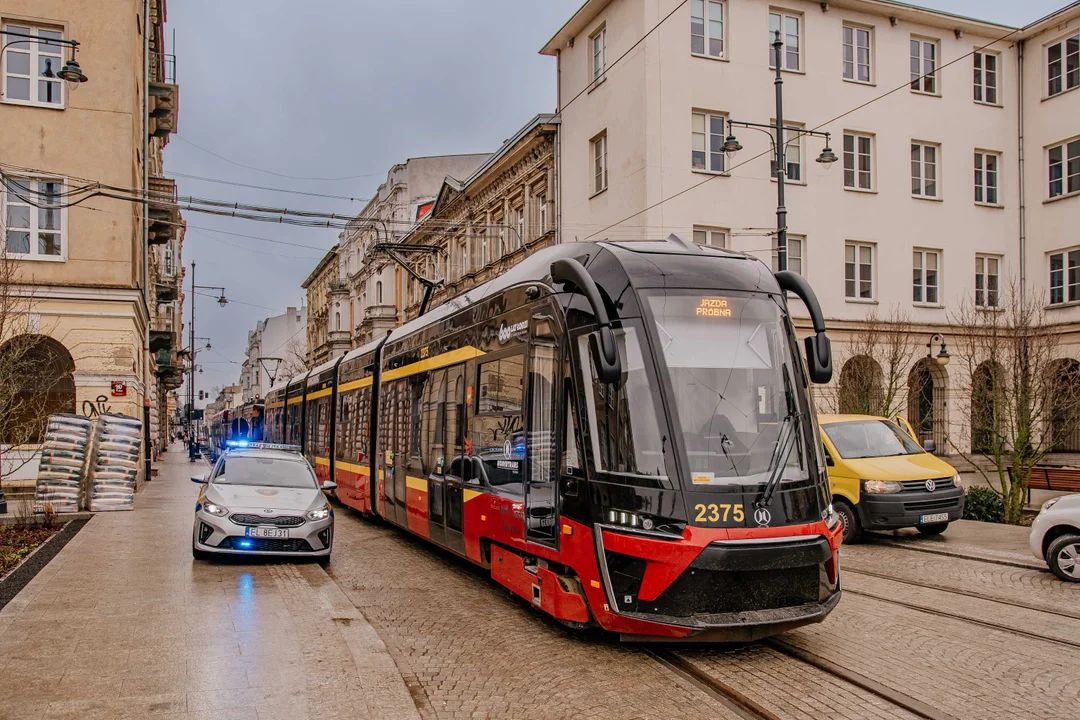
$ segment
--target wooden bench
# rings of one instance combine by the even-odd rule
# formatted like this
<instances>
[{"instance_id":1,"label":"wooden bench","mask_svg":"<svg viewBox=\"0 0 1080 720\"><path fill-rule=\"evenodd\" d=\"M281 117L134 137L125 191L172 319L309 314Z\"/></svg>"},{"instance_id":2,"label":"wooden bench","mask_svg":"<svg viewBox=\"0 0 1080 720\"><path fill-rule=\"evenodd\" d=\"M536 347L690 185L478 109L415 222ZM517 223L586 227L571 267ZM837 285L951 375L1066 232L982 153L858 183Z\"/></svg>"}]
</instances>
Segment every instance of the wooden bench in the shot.
<instances>
[{"instance_id":1,"label":"wooden bench","mask_svg":"<svg viewBox=\"0 0 1080 720\"><path fill-rule=\"evenodd\" d=\"M1029 481L1027 498L1030 504L1030 493L1032 489L1046 490L1058 492L1080 492L1080 469L1039 466L1033 468ZM1007 466L1007 471L1012 482L1013 474L1013 466Z\"/></svg>"}]
</instances>

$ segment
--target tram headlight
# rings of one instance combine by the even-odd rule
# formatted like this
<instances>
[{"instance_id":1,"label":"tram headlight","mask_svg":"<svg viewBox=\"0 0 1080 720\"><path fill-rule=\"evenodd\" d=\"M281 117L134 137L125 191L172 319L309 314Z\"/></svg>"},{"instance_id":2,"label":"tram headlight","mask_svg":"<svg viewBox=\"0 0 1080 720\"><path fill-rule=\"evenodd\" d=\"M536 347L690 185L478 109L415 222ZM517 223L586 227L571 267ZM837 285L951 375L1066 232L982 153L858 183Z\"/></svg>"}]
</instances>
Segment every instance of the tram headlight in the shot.
<instances>
[{"instance_id":1,"label":"tram headlight","mask_svg":"<svg viewBox=\"0 0 1080 720\"><path fill-rule=\"evenodd\" d=\"M834 507L831 503L823 514L823 519L825 520L827 528L831 530L836 528L840 523L840 515L835 511Z\"/></svg>"},{"instance_id":2,"label":"tram headlight","mask_svg":"<svg viewBox=\"0 0 1080 720\"><path fill-rule=\"evenodd\" d=\"M630 511L610 509L603 512L604 521L609 525L630 530L641 530L660 534L671 535L676 539L681 536L686 523L670 519L649 517Z\"/></svg>"},{"instance_id":3,"label":"tram headlight","mask_svg":"<svg viewBox=\"0 0 1080 720\"><path fill-rule=\"evenodd\" d=\"M863 491L869 494L892 494L901 492L902 486L899 482L891 481L869 480L863 482Z\"/></svg>"}]
</instances>

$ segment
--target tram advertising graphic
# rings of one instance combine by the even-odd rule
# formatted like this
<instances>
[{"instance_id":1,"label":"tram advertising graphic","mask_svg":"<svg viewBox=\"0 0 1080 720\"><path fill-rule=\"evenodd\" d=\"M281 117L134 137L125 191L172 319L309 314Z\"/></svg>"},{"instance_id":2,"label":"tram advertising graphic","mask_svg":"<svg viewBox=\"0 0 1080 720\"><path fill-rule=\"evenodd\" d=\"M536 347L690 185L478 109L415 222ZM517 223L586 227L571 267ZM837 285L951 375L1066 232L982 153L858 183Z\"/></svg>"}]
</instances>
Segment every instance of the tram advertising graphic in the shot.
<instances>
[{"instance_id":1,"label":"tram advertising graphic","mask_svg":"<svg viewBox=\"0 0 1080 720\"><path fill-rule=\"evenodd\" d=\"M493 281L459 296L364 347L272 388L266 399L266 441L300 444L323 482L333 479L340 502L400 526L490 570L491 578L571 627L598 626L629 640L747 641L823 620L840 598L838 555L842 528L832 507L808 383L829 381L832 371L831 351L819 305L810 286L795 272L773 273L756 258L671 238L664 242L564 244L536 253ZM814 331L799 347L789 312L788 292L808 308Z\"/></svg>"}]
</instances>

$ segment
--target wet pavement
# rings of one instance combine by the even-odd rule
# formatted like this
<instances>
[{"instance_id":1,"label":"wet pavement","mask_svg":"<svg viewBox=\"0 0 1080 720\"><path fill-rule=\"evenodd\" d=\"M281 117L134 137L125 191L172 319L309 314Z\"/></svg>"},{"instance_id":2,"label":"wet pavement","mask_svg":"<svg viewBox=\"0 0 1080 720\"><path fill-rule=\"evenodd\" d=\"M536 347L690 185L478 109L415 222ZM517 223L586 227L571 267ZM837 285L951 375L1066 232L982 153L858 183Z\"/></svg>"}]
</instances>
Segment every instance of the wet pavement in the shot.
<instances>
[{"instance_id":1,"label":"wet pavement","mask_svg":"<svg viewBox=\"0 0 1080 720\"><path fill-rule=\"evenodd\" d=\"M198 489L189 479L194 467L180 451L166 454L159 476L137 495L135 511L98 514L0 613L0 675L3 679L0 719L79 718L197 718L270 720L280 718L413 719L420 715L382 640L321 567L314 563L193 561L190 550L193 509Z\"/></svg>"}]
</instances>

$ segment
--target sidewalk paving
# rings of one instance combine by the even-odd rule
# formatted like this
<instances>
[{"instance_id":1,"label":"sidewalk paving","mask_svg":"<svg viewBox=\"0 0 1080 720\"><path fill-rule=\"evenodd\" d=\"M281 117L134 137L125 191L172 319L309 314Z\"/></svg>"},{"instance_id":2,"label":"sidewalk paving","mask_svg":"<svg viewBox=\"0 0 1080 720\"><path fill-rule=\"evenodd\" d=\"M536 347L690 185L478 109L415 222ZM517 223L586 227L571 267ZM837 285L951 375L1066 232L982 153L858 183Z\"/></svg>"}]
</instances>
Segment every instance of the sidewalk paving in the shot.
<instances>
[{"instance_id":1,"label":"sidewalk paving","mask_svg":"<svg viewBox=\"0 0 1080 720\"><path fill-rule=\"evenodd\" d=\"M322 568L315 563L192 561L190 550L193 509L198 489L189 479L193 466L182 452L169 453L160 465L162 472L137 496L135 511L97 514L67 546L0 612L0 675L5 681L0 720L50 718L200 718L257 720L323 718L388 720L420 718L403 680L378 635Z\"/></svg>"},{"instance_id":2,"label":"sidewalk paving","mask_svg":"<svg viewBox=\"0 0 1080 720\"><path fill-rule=\"evenodd\" d=\"M1047 570L1046 563L1036 559L1029 550L1028 541L1031 528L1025 527L965 520L953 521L944 533L938 536L924 537L913 528L884 532L868 533L866 537L875 543L913 548L966 559L979 559L1031 569Z\"/></svg>"}]
</instances>

